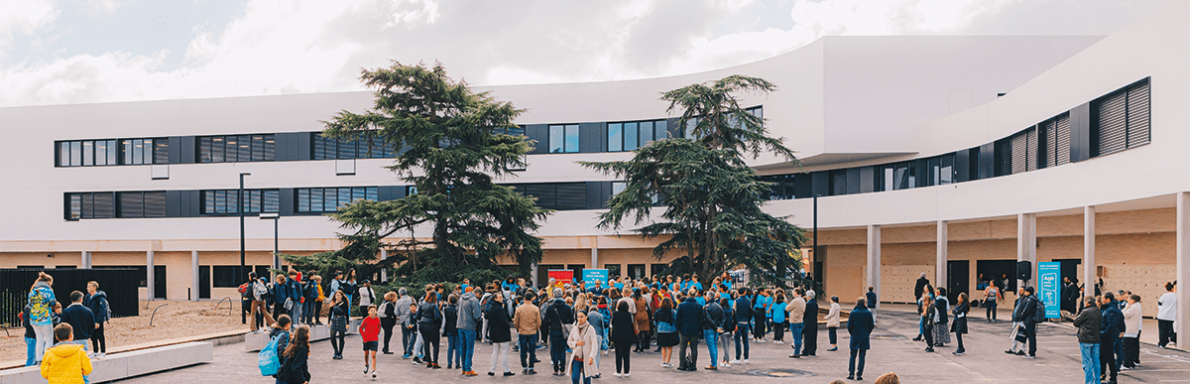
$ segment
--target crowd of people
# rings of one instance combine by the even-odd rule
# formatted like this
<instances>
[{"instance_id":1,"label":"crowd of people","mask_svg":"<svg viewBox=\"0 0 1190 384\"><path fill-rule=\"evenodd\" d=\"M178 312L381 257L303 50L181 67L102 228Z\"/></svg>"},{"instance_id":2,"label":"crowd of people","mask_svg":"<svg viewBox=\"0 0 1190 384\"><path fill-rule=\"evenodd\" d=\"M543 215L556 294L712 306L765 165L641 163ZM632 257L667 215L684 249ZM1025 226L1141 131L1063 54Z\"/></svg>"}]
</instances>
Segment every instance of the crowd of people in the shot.
<instances>
[{"instance_id":1,"label":"crowd of people","mask_svg":"<svg viewBox=\"0 0 1190 384\"><path fill-rule=\"evenodd\" d=\"M705 285L695 276L635 279L624 277L589 283L552 281L537 289L522 279L511 278L478 285L466 280L448 289L446 284L429 284L416 296L404 288L386 294L376 303L367 282L354 287L351 273L335 273L328 310L334 359L343 359L344 336L351 321L352 296L358 297L359 312L365 315L358 328L364 352L364 374L373 378L379 377L376 355L401 353L401 357L429 369L441 369L440 340L445 337L447 368L465 376L480 376L474 364L475 343L486 342L493 346L486 374L492 376L534 375L547 358L552 376L567 376L575 383L588 383L613 367L601 365L603 356L614 358L614 377L631 377L634 355L650 350L660 353L660 366L680 371L713 370L749 363L750 343L791 343L791 358L814 357L818 352L819 303L816 292L806 287L783 289L739 287L725 274ZM281 276L270 285L253 275L250 307L272 326L271 338L290 331L290 319L298 318L288 304L274 322L263 311L291 300L294 292L316 292L306 297L317 303L324 294L311 290L299 290L301 277L291 272L288 278ZM851 333L849 379L862 380L865 356L875 321L862 296L850 315L847 332ZM832 352L837 350L837 330L842 312L838 297L830 297L825 318ZM699 365L699 345L706 349L709 361ZM289 356L288 347L278 343L276 355ZM292 370L291 365L305 365L286 361L278 376ZM285 377L309 380L307 372L299 372ZM317 308L312 319L305 324L319 324ZM399 346L392 340L399 329ZM675 345L678 350L676 364L673 360ZM510 365L510 352L518 353ZM520 371L512 369L519 359Z\"/></svg>"},{"instance_id":2,"label":"crowd of people","mask_svg":"<svg viewBox=\"0 0 1190 384\"><path fill-rule=\"evenodd\" d=\"M91 371L91 358L103 358L106 354L106 340L104 331L111 315L106 293L100 290L98 282L92 281L87 284L87 292L73 291L69 296L70 304L64 308L53 293L53 277L42 271L31 287L25 306L19 316L25 331L24 336L27 348L26 366L40 366L42 376L52 383L72 383L76 377L81 383Z\"/></svg>"}]
</instances>

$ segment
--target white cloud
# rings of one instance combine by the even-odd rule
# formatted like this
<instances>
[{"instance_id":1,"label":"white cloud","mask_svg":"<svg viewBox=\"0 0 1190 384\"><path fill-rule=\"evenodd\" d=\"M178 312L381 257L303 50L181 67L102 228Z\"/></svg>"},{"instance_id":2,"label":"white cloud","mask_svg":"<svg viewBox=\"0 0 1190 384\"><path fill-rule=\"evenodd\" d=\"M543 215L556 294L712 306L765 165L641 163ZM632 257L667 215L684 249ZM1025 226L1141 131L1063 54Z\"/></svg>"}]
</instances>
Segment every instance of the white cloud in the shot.
<instances>
[{"instance_id":1,"label":"white cloud","mask_svg":"<svg viewBox=\"0 0 1190 384\"><path fill-rule=\"evenodd\" d=\"M775 7L750 0L719 0L701 3L676 0L621 0L617 2L538 2L530 0L486 1L390 0L331 1L251 0L241 14L221 31L205 31L199 27L186 47L163 47L153 54L139 55L117 52L90 55L65 52L50 60L32 60L0 68L0 106L235 96L362 89L357 80L360 69L388 65L390 59L406 63L441 61L455 77L477 84L501 84L617 80L705 71L764 59L800 47L825 35L963 34L970 29L1001 34L1027 33L1038 13L1061 13L1075 0L821 0L795 0L783 28L755 26L762 13ZM35 38L58 18L51 0L0 2L0 58L14 38ZM1109 33L1121 25L1116 14L1124 8L1135 14L1140 6L1107 0L1078 0L1080 5L1093 1L1097 11L1080 10L1085 23L1106 25L1100 33ZM121 12L118 0L107 0L97 7ZM178 55L185 57L180 67L162 65ZM1162 0L1139 0L1150 8Z\"/></svg>"}]
</instances>

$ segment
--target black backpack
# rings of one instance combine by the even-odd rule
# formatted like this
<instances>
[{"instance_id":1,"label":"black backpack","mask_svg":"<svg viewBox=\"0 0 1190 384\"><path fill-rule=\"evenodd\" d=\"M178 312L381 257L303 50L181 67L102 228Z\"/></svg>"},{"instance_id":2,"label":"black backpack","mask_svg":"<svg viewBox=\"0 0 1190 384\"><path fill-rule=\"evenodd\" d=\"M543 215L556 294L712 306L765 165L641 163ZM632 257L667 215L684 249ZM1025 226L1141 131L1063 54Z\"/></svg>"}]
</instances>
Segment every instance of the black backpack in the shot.
<instances>
[{"instance_id":1,"label":"black backpack","mask_svg":"<svg viewBox=\"0 0 1190 384\"><path fill-rule=\"evenodd\" d=\"M1046 309L1044 304L1034 295L1031 296L1035 309L1034 317L1034 321L1039 323L1046 321Z\"/></svg>"}]
</instances>

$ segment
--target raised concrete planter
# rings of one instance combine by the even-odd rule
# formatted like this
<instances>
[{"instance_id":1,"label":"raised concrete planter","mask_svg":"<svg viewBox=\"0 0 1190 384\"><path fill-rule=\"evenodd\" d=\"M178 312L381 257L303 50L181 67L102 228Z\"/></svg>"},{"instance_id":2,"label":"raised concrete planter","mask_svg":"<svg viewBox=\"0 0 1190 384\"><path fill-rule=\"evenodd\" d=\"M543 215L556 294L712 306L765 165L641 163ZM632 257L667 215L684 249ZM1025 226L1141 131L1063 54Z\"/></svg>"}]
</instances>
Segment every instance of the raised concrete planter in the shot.
<instances>
[{"instance_id":1,"label":"raised concrete planter","mask_svg":"<svg viewBox=\"0 0 1190 384\"><path fill-rule=\"evenodd\" d=\"M103 359L92 359L93 370L89 378L91 384L111 381L213 361L213 344L209 342L192 342L109 355ZM40 376L40 367L34 366L0 371L0 384L41 384L47 382Z\"/></svg>"},{"instance_id":2,"label":"raised concrete planter","mask_svg":"<svg viewBox=\"0 0 1190 384\"><path fill-rule=\"evenodd\" d=\"M261 350L269 341L268 332L263 332L259 333L248 333L244 335L244 339L245 351L250 352L256 352ZM310 342L325 340L330 338L330 332L329 327L325 326L311 326Z\"/></svg>"}]
</instances>

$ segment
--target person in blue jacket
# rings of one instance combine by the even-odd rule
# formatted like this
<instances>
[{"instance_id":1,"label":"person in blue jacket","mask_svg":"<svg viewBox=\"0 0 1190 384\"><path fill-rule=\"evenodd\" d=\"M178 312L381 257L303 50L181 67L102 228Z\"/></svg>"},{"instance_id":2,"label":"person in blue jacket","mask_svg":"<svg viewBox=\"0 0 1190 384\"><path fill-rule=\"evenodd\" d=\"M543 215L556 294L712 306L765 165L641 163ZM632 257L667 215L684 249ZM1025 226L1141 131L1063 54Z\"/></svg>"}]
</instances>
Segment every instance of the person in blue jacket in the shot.
<instances>
[{"instance_id":1,"label":"person in blue jacket","mask_svg":"<svg viewBox=\"0 0 1190 384\"><path fill-rule=\"evenodd\" d=\"M786 314L785 310L786 304L784 294L777 294L775 300L774 304L769 307L769 316L772 320L772 326L774 334L774 344L783 344L784 340L784 331L787 326L786 321ZM798 335L791 335L794 337L798 337Z\"/></svg>"},{"instance_id":2,"label":"person in blue jacket","mask_svg":"<svg viewBox=\"0 0 1190 384\"><path fill-rule=\"evenodd\" d=\"M1115 352L1121 343L1120 338L1125 330L1123 315L1112 292L1104 292L1102 299L1102 318L1100 336L1100 357L1101 367L1100 372L1109 373L1109 378L1105 383L1116 384L1120 363L1115 357Z\"/></svg>"},{"instance_id":3,"label":"person in blue jacket","mask_svg":"<svg viewBox=\"0 0 1190 384\"><path fill-rule=\"evenodd\" d=\"M875 326L872 314L867 308L865 302L865 298L857 298L857 303L853 311L849 314L848 325L848 331L850 335L850 355L848 380L863 380L862 378L865 362L866 352L870 347L870 335Z\"/></svg>"},{"instance_id":4,"label":"person in blue jacket","mask_svg":"<svg viewBox=\"0 0 1190 384\"><path fill-rule=\"evenodd\" d=\"M750 323L753 317L753 306L749 296L751 292L750 288L744 287L735 302L735 317L737 324L734 338L735 340L735 359L731 362L739 365L742 351L743 361L747 361L749 357L749 351Z\"/></svg>"},{"instance_id":5,"label":"person in blue jacket","mask_svg":"<svg viewBox=\"0 0 1190 384\"><path fill-rule=\"evenodd\" d=\"M696 292L690 291L683 303L679 305L675 320L677 324L679 336L679 365L678 370L685 371L697 371L698 339L702 329L702 322L704 315L702 306L695 300ZM691 350L687 355L687 348Z\"/></svg>"},{"instance_id":6,"label":"person in blue jacket","mask_svg":"<svg viewBox=\"0 0 1190 384\"><path fill-rule=\"evenodd\" d=\"M282 314L287 314L287 310L285 307L285 302L290 298L288 285L286 283L286 275L282 273L278 273L275 277L274 283L271 289L272 293L272 298L274 305L274 311L275 317L279 317Z\"/></svg>"}]
</instances>

